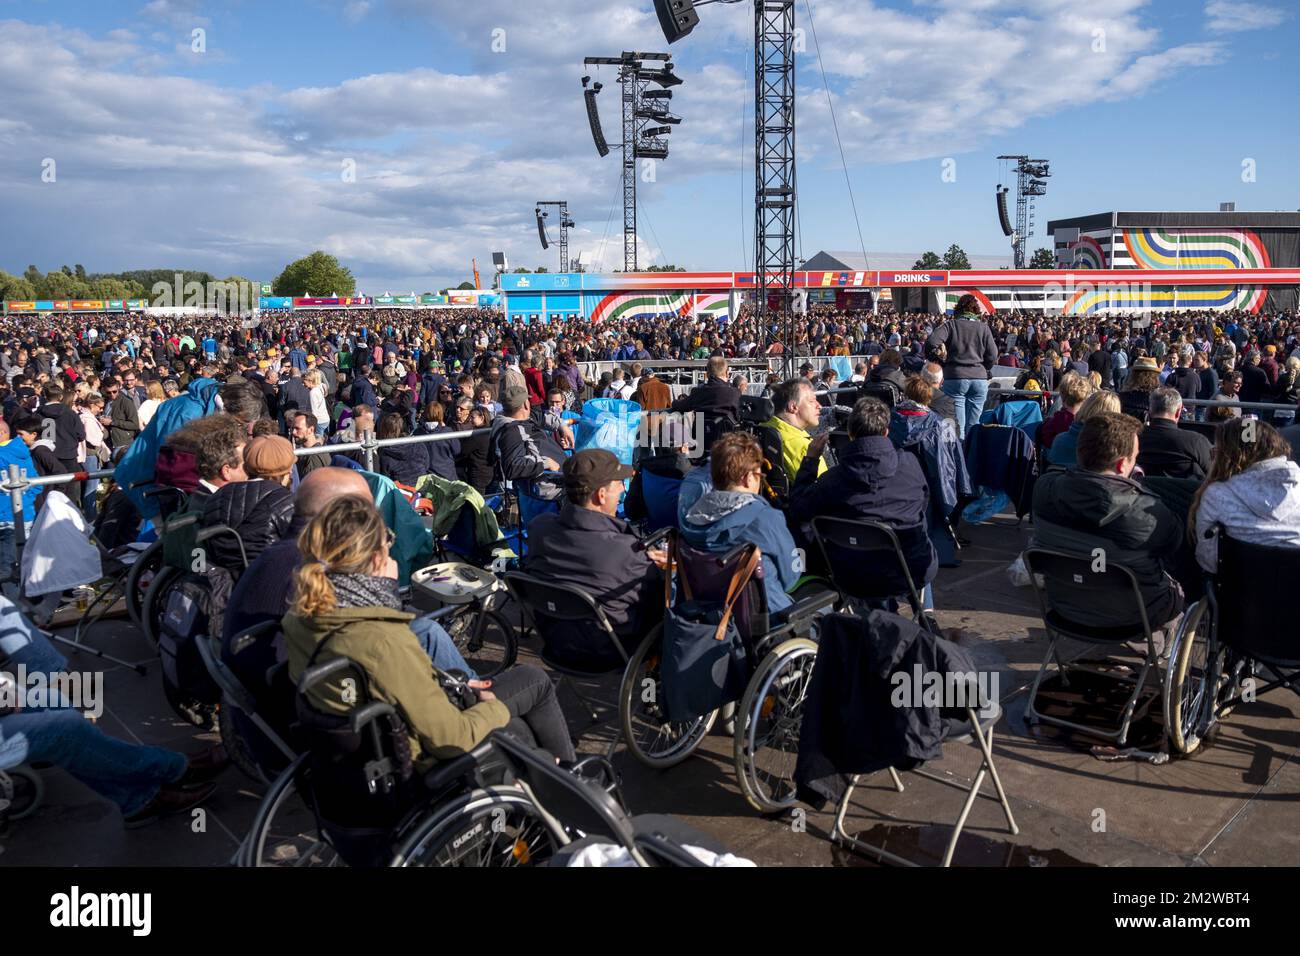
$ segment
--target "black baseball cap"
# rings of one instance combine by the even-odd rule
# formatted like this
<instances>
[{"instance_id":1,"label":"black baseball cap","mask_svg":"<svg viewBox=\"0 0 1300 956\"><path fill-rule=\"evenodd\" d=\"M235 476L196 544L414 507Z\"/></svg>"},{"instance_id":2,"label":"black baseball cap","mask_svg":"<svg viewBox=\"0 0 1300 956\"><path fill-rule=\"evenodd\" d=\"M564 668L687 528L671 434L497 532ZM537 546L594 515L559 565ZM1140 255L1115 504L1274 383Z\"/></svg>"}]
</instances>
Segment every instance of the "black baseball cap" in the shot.
<instances>
[{"instance_id":1,"label":"black baseball cap","mask_svg":"<svg viewBox=\"0 0 1300 956\"><path fill-rule=\"evenodd\" d=\"M602 449L589 449L577 452L564 463L563 470L566 492L588 498L597 490L613 481L630 479L635 473L633 468L623 465L613 453Z\"/></svg>"}]
</instances>

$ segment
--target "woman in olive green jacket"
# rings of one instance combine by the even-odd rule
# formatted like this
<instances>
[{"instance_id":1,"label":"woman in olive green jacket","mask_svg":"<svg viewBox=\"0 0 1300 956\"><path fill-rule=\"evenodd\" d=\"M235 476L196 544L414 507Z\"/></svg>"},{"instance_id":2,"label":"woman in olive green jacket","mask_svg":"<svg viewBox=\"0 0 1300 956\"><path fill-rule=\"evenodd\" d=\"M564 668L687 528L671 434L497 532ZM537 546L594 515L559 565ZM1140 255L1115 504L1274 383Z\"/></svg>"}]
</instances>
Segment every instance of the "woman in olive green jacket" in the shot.
<instances>
[{"instance_id":1,"label":"woman in olive green jacket","mask_svg":"<svg viewBox=\"0 0 1300 956\"><path fill-rule=\"evenodd\" d=\"M296 572L291 611L283 620L291 676L295 681L307 667L344 655L365 670L371 697L392 704L410 729L412 753L420 769L469 751L499 727L547 750L558 759L574 760L574 750L550 680L538 667L516 666L488 681L471 681L480 700L463 711L453 704L439 681L439 676L409 625L414 616L401 610L395 562L390 558L388 532L373 504L355 495L334 500L311 521L298 540L303 562ZM344 714L357 704L357 691L336 678L312 691L315 706Z\"/></svg>"}]
</instances>

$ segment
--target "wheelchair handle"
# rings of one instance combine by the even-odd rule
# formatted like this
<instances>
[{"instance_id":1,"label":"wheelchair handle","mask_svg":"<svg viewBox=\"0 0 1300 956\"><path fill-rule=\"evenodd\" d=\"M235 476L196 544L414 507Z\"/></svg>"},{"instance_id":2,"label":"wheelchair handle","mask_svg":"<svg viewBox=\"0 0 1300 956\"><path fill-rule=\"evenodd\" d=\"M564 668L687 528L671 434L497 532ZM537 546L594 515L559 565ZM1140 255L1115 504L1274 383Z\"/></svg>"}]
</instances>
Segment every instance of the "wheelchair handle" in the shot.
<instances>
[{"instance_id":1,"label":"wheelchair handle","mask_svg":"<svg viewBox=\"0 0 1300 956\"><path fill-rule=\"evenodd\" d=\"M640 542L641 550L646 551L654 549L661 541L666 540L675 530L672 526L667 526L654 533Z\"/></svg>"}]
</instances>

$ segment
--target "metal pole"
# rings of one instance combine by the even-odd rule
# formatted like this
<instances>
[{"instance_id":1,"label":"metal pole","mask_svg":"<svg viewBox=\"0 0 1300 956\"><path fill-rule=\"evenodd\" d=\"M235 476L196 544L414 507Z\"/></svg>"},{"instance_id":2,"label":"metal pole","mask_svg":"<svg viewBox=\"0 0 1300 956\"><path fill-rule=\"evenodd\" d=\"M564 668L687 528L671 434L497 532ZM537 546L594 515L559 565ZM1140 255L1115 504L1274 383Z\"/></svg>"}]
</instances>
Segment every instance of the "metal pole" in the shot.
<instances>
[{"instance_id":1,"label":"metal pole","mask_svg":"<svg viewBox=\"0 0 1300 956\"><path fill-rule=\"evenodd\" d=\"M9 464L8 481L5 487L9 491L14 520L14 558L13 574L14 580L21 582L21 559L22 549L25 543L25 526L23 512L23 493L29 485L23 469L17 464Z\"/></svg>"},{"instance_id":2,"label":"metal pole","mask_svg":"<svg viewBox=\"0 0 1300 956\"><path fill-rule=\"evenodd\" d=\"M362 433L362 438L361 445L366 466L366 470L373 473L375 470L375 451L377 447L373 430L367 430Z\"/></svg>"}]
</instances>

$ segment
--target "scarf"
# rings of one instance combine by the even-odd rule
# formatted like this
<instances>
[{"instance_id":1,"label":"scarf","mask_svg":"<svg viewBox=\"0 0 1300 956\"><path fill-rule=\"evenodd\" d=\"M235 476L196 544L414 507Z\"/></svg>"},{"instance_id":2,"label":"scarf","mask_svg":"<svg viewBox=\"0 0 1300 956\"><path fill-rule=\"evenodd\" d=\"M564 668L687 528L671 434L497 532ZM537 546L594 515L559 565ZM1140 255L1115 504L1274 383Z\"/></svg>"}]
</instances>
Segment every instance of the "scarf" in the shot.
<instances>
[{"instance_id":1,"label":"scarf","mask_svg":"<svg viewBox=\"0 0 1300 956\"><path fill-rule=\"evenodd\" d=\"M331 572L326 575L335 591L338 607L343 608L374 607L385 607L397 610L403 609L398 590L398 584L395 579L362 574L340 573Z\"/></svg>"}]
</instances>

